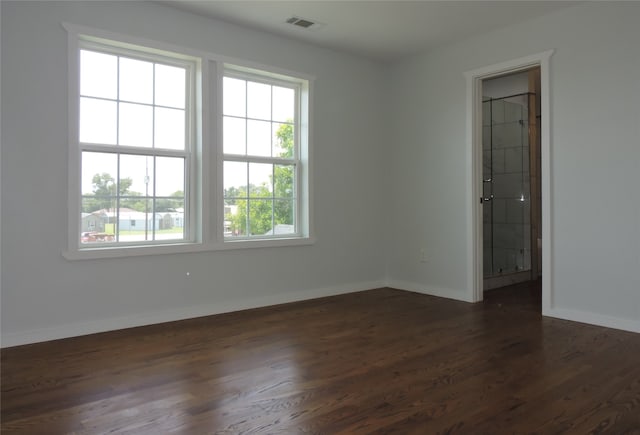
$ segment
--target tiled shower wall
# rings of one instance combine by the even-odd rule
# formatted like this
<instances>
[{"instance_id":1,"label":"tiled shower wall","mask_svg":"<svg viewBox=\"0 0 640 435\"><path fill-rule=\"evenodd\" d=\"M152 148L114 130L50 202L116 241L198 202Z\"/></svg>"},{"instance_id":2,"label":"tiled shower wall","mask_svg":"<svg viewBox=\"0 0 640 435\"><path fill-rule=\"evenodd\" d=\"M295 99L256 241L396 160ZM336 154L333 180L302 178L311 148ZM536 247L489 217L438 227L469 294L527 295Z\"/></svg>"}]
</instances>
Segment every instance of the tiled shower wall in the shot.
<instances>
[{"instance_id":1,"label":"tiled shower wall","mask_svg":"<svg viewBox=\"0 0 640 435\"><path fill-rule=\"evenodd\" d=\"M492 181L483 183L485 197L493 193L493 199L483 205L484 239L484 273L485 277L517 272L531 269L530 206L529 146L528 124L527 95L505 99L488 100L483 103L483 179Z\"/></svg>"}]
</instances>

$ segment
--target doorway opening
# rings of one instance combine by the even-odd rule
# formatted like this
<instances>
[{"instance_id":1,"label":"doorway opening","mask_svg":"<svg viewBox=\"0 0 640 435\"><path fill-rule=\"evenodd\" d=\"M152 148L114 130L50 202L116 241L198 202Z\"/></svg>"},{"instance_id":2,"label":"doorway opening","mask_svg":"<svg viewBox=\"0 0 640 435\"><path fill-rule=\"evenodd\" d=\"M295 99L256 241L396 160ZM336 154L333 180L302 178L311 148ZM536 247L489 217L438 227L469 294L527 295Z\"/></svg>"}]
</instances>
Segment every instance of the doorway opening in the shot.
<instances>
[{"instance_id":1,"label":"doorway opening","mask_svg":"<svg viewBox=\"0 0 640 435\"><path fill-rule=\"evenodd\" d=\"M484 297L485 266L484 261L484 210L485 198L490 198L493 193L483 174L483 103L488 98L483 98L483 82L488 84L490 80L538 69L539 73L539 90L532 92L537 94L535 100L538 106L532 113L536 113L538 142L539 179L536 183L540 192L532 194L540 197L539 220L538 234L528 233L536 237L535 242L529 242L529 249L536 248L536 254L530 256L530 260L538 263L529 267L529 276L540 277L539 285L542 289L542 314L546 315L552 312L553 299L552 278L552 260L553 254L551 208L551 188L552 184L550 158L550 59L555 50L543 52L479 68L465 73L467 84L467 138L469 162L468 213L468 235L469 271L468 300L474 302L482 301ZM538 239L541 239L542 257L538 255ZM524 270L515 270L516 261L511 260L515 274ZM492 260L491 267L492 274L497 263ZM493 99L511 96L503 94ZM524 94L530 94L528 86ZM532 101L531 97L519 96ZM524 92L513 92L512 96ZM520 127L520 121L513 128ZM523 246L522 261L525 253ZM502 98L503 103L509 98ZM505 271L506 266L503 266L503 276Z\"/></svg>"},{"instance_id":2,"label":"doorway opening","mask_svg":"<svg viewBox=\"0 0 640 435\"><path fill-rule=\"evenodd\" d=\"M540 133L541 123L540 100L540 67L536 66L529 69L481 80L482 92L482 198L483 292L519 283L538 280L542 276L541 261L541 196Z\"/></svg>"}]
</instances>

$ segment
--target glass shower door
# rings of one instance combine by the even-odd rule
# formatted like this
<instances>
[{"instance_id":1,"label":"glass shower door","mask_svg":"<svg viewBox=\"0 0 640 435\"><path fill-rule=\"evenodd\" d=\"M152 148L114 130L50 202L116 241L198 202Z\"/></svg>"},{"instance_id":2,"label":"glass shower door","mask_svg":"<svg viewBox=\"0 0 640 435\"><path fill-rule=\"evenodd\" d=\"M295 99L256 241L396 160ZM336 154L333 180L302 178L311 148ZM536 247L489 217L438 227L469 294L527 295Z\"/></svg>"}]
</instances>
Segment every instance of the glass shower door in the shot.
<instances>
[{"instance_id":1,"label":"glass shower door","mask_svg":"<svg viewBox=\"0 0 640 435\"><path fill-rule=\"evenodd\" d=\"M483 216L484 278L531 270L531 265L529 141L528 93L483 101Z\"/></svg>"}]
</instances>

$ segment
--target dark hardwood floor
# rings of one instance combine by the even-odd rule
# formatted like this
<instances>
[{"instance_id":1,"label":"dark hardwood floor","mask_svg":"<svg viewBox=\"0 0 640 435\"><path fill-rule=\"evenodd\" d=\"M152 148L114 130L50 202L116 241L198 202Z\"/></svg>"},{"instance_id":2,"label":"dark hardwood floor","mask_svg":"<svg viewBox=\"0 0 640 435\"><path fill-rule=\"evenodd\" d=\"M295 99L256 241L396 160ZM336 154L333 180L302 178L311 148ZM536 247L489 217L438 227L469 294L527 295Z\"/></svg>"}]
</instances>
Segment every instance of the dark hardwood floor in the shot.
<instances>
[{"instance_id":1,"label":"dark hardwood floor","mask_svg":"<svg viewBox=\"0 0 640 435\"><path fill-rule=\"evenodd\" d=\"M1 433L76 434L117 433L148 434L186 433L267 434L362 434L366 433L405 434L587 434L591 433L640 434L640 335L621 331L541 317L535 289L523 285L487 293L485 303L470 304L389 289L380 289L335 297L12 348L2 349ZM532 295L529 299L514 297L514 291Z\"/></svg>"}]
</instances>

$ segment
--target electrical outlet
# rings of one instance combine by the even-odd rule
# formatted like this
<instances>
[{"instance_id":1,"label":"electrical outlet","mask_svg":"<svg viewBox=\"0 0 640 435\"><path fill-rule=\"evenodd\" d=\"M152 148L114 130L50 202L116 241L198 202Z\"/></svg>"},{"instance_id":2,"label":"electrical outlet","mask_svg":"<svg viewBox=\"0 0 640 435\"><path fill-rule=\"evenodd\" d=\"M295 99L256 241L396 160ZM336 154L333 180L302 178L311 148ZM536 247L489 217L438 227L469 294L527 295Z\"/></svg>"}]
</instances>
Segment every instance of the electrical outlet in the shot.
<instances>
[{"instance_id":1,"label":"electrical outlet","mask_svg":"<svg viewBox=\"0 0 640 435\"><path fill-rule=\"evenodd\" d=\"M425 263L427 262L427 258L425 249L423 248L421 248L420 251L420 261L421 263Z\"/></svg>"}]
</instances>

